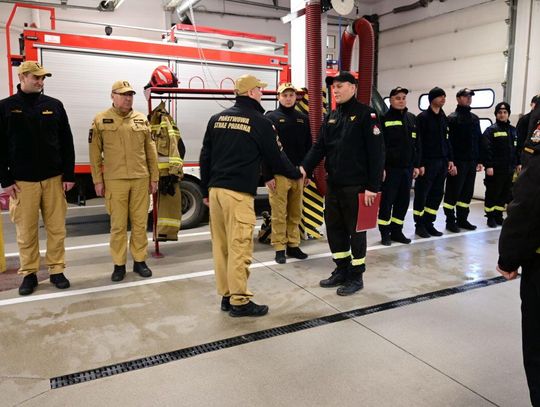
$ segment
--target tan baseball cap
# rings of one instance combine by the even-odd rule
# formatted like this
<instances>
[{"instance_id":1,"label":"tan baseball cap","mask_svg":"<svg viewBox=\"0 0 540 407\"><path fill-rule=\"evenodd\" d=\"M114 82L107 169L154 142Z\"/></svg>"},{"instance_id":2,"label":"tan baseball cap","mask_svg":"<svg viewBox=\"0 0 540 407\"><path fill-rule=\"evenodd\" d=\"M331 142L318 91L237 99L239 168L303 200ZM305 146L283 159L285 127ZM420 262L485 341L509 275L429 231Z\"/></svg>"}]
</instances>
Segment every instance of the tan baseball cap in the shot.
<instances>
[{"instance_id":1,"label":"tan baseball cap","mask_svg":"<svg viewBox=\"0 0 540 407\"><path fill-rule=\"evenodd\" d=\"M253 75L245 74L247 75L243 75L236 79L235 84L235 92L238 94L243 94L257 87L264 88L267 86L267 83L261 81Z\"/></svg>"},{"instance_id":2,"label":"tan baseball cap","mask_svg":"<svg viewBox=\"0 0 540 407\"><path fill-rule=\"evenodd\" d=\"M30 73L36 76L45 76L49 77L53 75L52 74L46 70L43 66L36 61L25 61L19 66L18 71L19 74L28 73Z\"/></svg>"},{"instance_id":3,"label":"tan baseball cap","mask_svg":"<svg viewBox=\"0 0 540 407\"><path fill-rule=\"evenodd\" d=\"M297 92L297 90L293 85L292 83L282 83L278 88L277 93L280 94L285 91L288 90L292 90L295 92Z\"/></svg>"},{"instance_id":4,"label":"tan baseball cap","mask_svg":"<svg viewBox=\"0 0 540 407\"><path fill-rule=\"evenodd\" d=\"M134 94L136 93L128 81L123 80L119 80L119 81L114 82L112 86L112 93L123 94L128 92L132 92Z\"/></svg>"}]
</instances>

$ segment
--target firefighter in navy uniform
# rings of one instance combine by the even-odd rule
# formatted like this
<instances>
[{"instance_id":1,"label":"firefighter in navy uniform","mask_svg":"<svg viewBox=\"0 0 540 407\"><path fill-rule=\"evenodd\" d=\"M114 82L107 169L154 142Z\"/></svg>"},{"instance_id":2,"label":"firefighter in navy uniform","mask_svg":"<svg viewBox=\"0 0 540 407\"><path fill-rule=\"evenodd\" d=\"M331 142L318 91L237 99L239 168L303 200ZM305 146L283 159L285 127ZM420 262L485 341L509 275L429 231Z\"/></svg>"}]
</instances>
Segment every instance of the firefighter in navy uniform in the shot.
<instances>
[{"instance_id":1,"label":"firefighter in navy uniform","mask_svg":"<svg viewBox=\"0 0 540 407\"><path fill-rule=\"evenodd\" d=\"M256 304L250 300L253 295L247 287L253 248L253 231L255 223L254 200L260 175L261 161L264 160L272 169L273 174L279 174L291 179L301 179L302 175L280 151L277 135L270 121L263 114L264 110L261 105L262 89L267 85L251 75L243 75L235 81L236 102L234 106L211 117L208 123L200 156L201 184L205 204L209 205L210 213L210 224L217 290L222 297L221 309L233 317L262 316L268 313L268 306Z\"/></svg>"},{"instance_id":2,"label":"firefighter in navy uniform","mask_svg":"<svg viewBox=\"0 0 540 407\"><path fill-rule=\"evenodd\" d=\"M385 179L382 185L382 194L378 220L379 229L381 234L381 243L386 246L390 246L392 241L408 244L412 241L402 233L405 216L409 207L412 179L417 177L419 173L419 156L417 149L416 119L414 115L408 112L406 108L408 89L397 87L390 92L390 109L383 117L382 122L385 145Z\"/></svg>"},{"instance_id":3,"label":"firefighter in navy uniform","mask_svg":"<svg viewBox=\"0 0 540 407\"><path fill-rule=\"evenodd\" d=\"M417 135L419 139L421 155L420 162L420 174L415 183L415 194L413 206L413 213L416 226L415 231L416 235L422 238L428 238L432 236L439 236L443 234L433 226L444 191L444 184L447 173L455 174L456 170L452 158L452 147L448 139L448 128L447 117L442 109L446 100L446 94L444 90L435 86L429 93L428 97L430 105L426 111L420 113L417 117Z\"/></svg>"},{"instance_id":4,"label":"firefighter in navy uniform","mask_svg":"<svg viewBox=\"0 0 540 407\"><path fill-rule=\"evenodd\" d=\"M332 79L334 95L338 108L325 117L318 140L307 155L302 166L309 175L322 159L326 157L325 166L327 177L328 189L325 201L325 220L329 244L336 267L329 278L319 282L322 287L338 287L337 294L343 296L355 293L363 288L363 273L365 269L366 245L366 232L356 232L358 208L358 193L365 192L365 205L372 205L380 188L384 166L384 141L377 115L373 109L357 101L355 97L357 82L351 73L343 71Z\"/></svg>"},{"instance_id":5,"label":"firefighter in navy uniform","mask_svg":"<svg viewBox=\"0 0 540 407\"><path fill-rule=\"evenodd\" d=\"M446 187L443 206L446 217L446 230L456 233L460 232L460 228L467 230L475 230L476 226L468 222L469 209L474 190L476 172L483 171L483 166L480 162L481 157L485 155L482 143L482 134L479 119L471 110L472 97L475 93L467 87L458 91L456 95L457 105L456 110L448 116L449 138L452 147L454 163L458 173L449 173L446 179Z\"/></svg>"},{"instance_id":6,"label":"firefighter in navy uniform","mask_svg":"<svg viewBox=\"0 0 540 407\"><path fill-rule=\"evenodd\" d=\"M499 256L497 270L508 280L516 278L518 274L517 270L521 266L522 270L520 286L522 321L522 337L523 359L531 400L533 406L540 406L540 202L538 198L540 194L540 128L537 135L529 133L522 155L523 169L513 187L513 198L508 207L508 215L503 224L499 240Z\"/></svg>"},{"instance_id":7,"label":"firefighter in navy uniform","mask_svg":"<svg viewBox=\"0 0 540 407\"><path fill-rule=\"evenodd\" d=\"M268 166L263 165L263 176L265 183L269 190L269 197L272 220L271 244L276 252L275 259L277 263L282 264L286 262L285 255L303 260L309 257L299 248L300 242L300 232L299 225L301 221L302 209L302 197L303 185L302 180L290 179L280 175L273 176ZM293 165L299 166L311 147L312 143L308 117L295 109L296 103L296 90L290 82L279 85L278 91L279 107L266 115L272 122L277 131L284 152Z\"/></svg>"},{"instance_id":8,"label":"firefighter in navy uniform","mask_svg":"<svg viewBox=\"0 0 540 407\"><path fill-rule=\"evenodd\" d=\"M0 184L10 196L10 216L16 227L20 261L20 267L18 273L24 277L19 290L19 295L30 295L38 285L37 275L40 260L38 231L40 210L47 235L46 261L51 283L60 289L67 289L71 285L63 273L65 266L65 248L64 243L66 235L65 220L67 208L65 193L73 187L75 182L74 169L75 155L72 135L66 112L61 102L42 93L45 78L52 75L36 61L26 61L18 67L18 76L20 81L16 94L0 101Z\"/></svg>"},{"instance_id":9,"label":"firefighter in navy uniform","mask_svg":"<svg viewBox=\"0 0 540 407\"><path fill-rule=\"evenodd\" d=\"M516 128L510 124L509 120L510 110L510 105L504 102L496 104L495 111L496 123L486 129L483 136L487 146L487 154L485 162L486 171L485 175L484 183L486 187L484 209L487 220L487 225L493 228L503 224L503 213L505 206L509 201L510 193L514 171L516 170L520 171L519 156L517 149L517 135Z\"/></svg>"},{"instance_id":10,"label":"firefighter in navy uniform","mask_svg":"<svg viewBox=\"0 0 540 407\"><path fill-rule=\"evenodd\" d=\"M518 149L521 154L522 149L527 137L529 126L531 119L531 115L535 109L537 105L540 106L540 95L536 95L531 98L530 104L531 110L527 113L520 117L516 125L517 134L518 140Z\"/></svg>"}]
</instances>

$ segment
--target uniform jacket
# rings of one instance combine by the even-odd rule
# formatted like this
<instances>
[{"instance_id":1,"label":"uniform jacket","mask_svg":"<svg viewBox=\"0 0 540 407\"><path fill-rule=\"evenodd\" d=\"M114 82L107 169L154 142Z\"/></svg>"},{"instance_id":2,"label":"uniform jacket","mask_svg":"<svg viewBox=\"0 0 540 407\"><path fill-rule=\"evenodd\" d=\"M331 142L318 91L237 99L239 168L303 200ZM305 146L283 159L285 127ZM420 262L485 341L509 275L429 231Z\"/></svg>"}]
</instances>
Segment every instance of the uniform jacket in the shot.
<instances>
[{"instance_id":1,"label":"uniform jacket","mask_svg":"<svg viewBox=\"0 0 540 407\"><path fill-rule=\"evenodd\" d=\"M482 144L482 134L480 126L480 122L478 116L472 113L470 107L458 105L455 111L448 116L448 126L449 130L448 134L449 140L452 146L453 158L454 161L472 161L476 163L480 162L485 154L484 148Z\"/></svg>"},{"instance_id":2,"label":"uniform jacket","mask_svg":"<svg viewBox=\"0 0 540 407\"><path fill-rule=\"evenodd\" d=\"M245 96L238 96L234 106L211 117L208 123L200 156L201 184L203 196L208 197L208 188L215 187L223 188L255 195L260 177L262 160L271 167L273 174L279 174L292 179L302 178L299 170L293 166L279 147L276 133L270 121L263 116L264 108L255 100Z\"/></svg>"},{"instance_id":3,"label":"uniform jacket","mask_svg":"<svg viewBox=\"0 0 540 407\"><path fill-rule=\"evenodd\" d=\"M328 182L336 186L360 186L372 192L378 192L380 188L384 166L384 141L380 123L375 110L359 102L353 97L328 114L324 119L318 139L303 161L303 165L307 172L311 173L320 161L326 157L325 166L328 175Z\"/></svg>"},{"instance_id":4,"label":"uniform jacket","mask_svg":"<svg viewBox=\"0 0 540 407\"><path fill-rule=\"evenodd\" d=\"M518 141L518 150L521 151L526 140L528 135L528 129L530 121L532 110L530 112L524 115L520 118L519 119L516 126Z\"/></svg>"},{"instance_id":5,"label":"uniform jacket","mask_svg":"<svg viewBox=\"0 0 540 407\"><path fill-rule=\"evenodd\" d=\"M513 170L516 165L519 164L519 159L517 147L517 135L516 128L508 122L500 122L498 121L486 129L483 135L486 146L486 157L484 161L485 168L495 168Z\"/></svg>"},{"instance_id":6,"label":"uniform jacket","mask_svg":"<svg viewBox=\"0 0 540 407\"><path fill-rule=\"evenodd\" d=\"M534 258L539 253L540 241L540 189L540 143L533 144L528 142L524 149L524 155L529 155L527 162L514 185L512 192L513 198L508 207L508 215L503 225L499 241L499 258L498 263L503 270L508 272L516 270L521 266Z\"/></svg>"},{"instance_id":7,"label":"uniform jacket","mask_svg":"<svg viewBox=\"0 0 540 407\"><path fill-rule=\"evenodd\" d=\"M285 153L292 164L296 166L300 165L305 156L311 147L312 143L311 134L308 118L306 115L296 110L294 106L290 108L285 107L280 104L277 110L266 113L266 117L270 119L277 131L279 139ZM268 166L263 165L263 178L266 182L273 177Z\"/></svg>"},{"instance_id":8,"label":"uniform jacket","mask_svg":"<svg viewBox=\"0 0 540 407\"><path fill-rule=\"evenodd\" d=\"M174 175L181 178L183 175L183 158L179 149L179 145L183 146L179 130L172 117L165 108L165 103L162 102L151 112L150 125L152 137L155 141L158 155L158 166L160 171L160 175Z\"/></svg>"},{"instance_id":9,"label":"uniform jacket","mask_svg":"<svg viewBox=\"0 0 540 407\"><path fill-rule=\"evenodd\" d=\"M421 112L417 117L417 134L420 144L420 166L425 166L425 161L431 159L443 159L447 161L453 161L452 147L448 139L448 127L447 118L442 108L437 115L430 107L425 111Z\"/></svg>"},{"instance_id":10,"label":"uniform jacket","mask_svg":"<svg viewBox=\"0 0 540 407\"><path fill-rule=\"evenodd\" d=\"M117 108L112 107L107 110L96 115L89 133L90 157L93 183L101 183L109 179L133 179L149 177L151 181L159 181L159 175L155 142L151 139L150 127L145 115L132 110L126 114L122 114Z\"/></svg>"},{"instance_id":11,"label":"uniform jacket","mask_svg":"<svg viewBox=\"0 0 540 407\"><path fill-rule=\"evenodd\" d=\"M3 188L14 184L16 180L35 182L41 181L62 174L64 182L75 182L74 171L75 155L72 135L65 109L60 101L40 93L29 94L22 92L18 84L18 92L14 95L0 101L0 182Z\"/></svg>"},{"instance_id":12,"label":"uniform jacket","mask_svg":"<svg viewBox=\"0 0 540 407\"><path fill-rule=\"evenodd\" d=\"M406 108L401 111L391 107L382 119L382 123L385 145L386 160L385 165L386 168L407 168L419 166L419 159L416 126L416 119L414 115L408 112Z\"/></svg>"}]
</instances>

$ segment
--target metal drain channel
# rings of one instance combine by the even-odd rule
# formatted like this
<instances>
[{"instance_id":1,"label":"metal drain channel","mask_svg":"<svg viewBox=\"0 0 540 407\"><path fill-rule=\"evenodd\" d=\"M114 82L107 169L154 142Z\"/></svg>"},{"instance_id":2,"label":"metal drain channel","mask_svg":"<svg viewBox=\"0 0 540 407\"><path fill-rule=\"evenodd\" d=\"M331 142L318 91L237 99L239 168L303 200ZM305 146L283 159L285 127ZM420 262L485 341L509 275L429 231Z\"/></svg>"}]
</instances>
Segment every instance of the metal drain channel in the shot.
<instances>
[{"instance_id":1,"label":"metal drain channel","mask_svg":"<svg viewBox=\"0 0 540 407\"><path fill-rule=\"evenodd\" d=\"M269 329L207 343L178 350L111 365L89 370L56 377L50 379L51 390L67 386L99 379L149 367L161 365L170 362L188 358L211 352L296 332L367 315L434 299L452 295L505 282L506 281L502 276L470 283L456 287L444 289L425 294L349 311Z\"/></svg>"}]
</instances>

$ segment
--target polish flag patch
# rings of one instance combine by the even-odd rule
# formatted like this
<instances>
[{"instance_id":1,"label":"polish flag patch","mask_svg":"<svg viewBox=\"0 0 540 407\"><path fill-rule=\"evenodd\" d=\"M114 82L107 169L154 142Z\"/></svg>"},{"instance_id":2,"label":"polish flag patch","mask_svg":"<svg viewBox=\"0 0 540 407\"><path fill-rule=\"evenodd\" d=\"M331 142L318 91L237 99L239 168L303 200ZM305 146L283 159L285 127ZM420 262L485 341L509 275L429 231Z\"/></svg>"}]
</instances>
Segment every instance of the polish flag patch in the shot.
<instances>
[{"instance_id":1,"label":"polish flag patch","mask_svg":"<svg viewBox=\"0 0 540 407\"><path fill-rule=\"evenodd\" d=\"M371 113L371 117L372 119L376 119L377 118L376 113Z\"/></svg>"}]
</instances>

